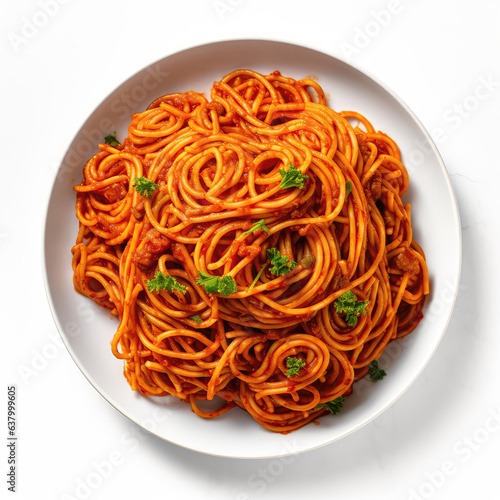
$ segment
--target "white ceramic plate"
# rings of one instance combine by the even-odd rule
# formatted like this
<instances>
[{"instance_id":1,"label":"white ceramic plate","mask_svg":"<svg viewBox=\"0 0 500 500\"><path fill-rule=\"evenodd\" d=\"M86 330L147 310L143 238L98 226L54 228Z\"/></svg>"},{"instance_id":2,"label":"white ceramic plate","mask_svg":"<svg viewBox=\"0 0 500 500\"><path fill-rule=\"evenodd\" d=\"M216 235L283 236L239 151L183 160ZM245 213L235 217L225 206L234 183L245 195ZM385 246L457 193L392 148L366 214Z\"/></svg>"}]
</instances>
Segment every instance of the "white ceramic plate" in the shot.
<instances>
[{"instance_id":1,"label":"white ceramic plate","mask_svg":"<svg viewBox=\"0 0 500 500\"><path fill-rule=\"evenodd\" d=\"M63 160L55 179L47 210L44 255L47 294L56 324L71 355L89 381L110 404L139 425L168 441L192 450L220 456L244 458L272 457L310 450L339 439L360 428L380 414L399 398L419 375L437 348L450 318L458 287L461 258L461 240L459 216L452 188L444 165L427 132L406 105L389 89L359 69L330 55L300 46L280 42L256 40L219 42L191 48L169 56L132 76L99 104L76 135ZM81 181L83 165L105 135L116 130L118 138L126 137L130 114L144 109L155 97L168 93L192 90L208 92L212 83L237 68L250 68L265 74L277 69L283 74L297 79L311 75L317 77L328 96L330 106L337 110L357 110L370 119L376 128L389 134L398 144L410 174L410 188L404 200L411 203L415 238L425 250L430 274L432 294L424 310L425 318L414 333L398 344L392 343L379 363L389 374L381 383L361 381L339 415L320 418L320 425L310 425L287 436L266 431L241 409L235 409L216 419L205 420L192 413L189 406L172 397L147 398L131 391L122 373L122 362L113 358L109 343L118 325L118 320L73 290L70 251L76 237L78 225L74 212L75 194L72 187Z\"/></svg>"}]
</instances>

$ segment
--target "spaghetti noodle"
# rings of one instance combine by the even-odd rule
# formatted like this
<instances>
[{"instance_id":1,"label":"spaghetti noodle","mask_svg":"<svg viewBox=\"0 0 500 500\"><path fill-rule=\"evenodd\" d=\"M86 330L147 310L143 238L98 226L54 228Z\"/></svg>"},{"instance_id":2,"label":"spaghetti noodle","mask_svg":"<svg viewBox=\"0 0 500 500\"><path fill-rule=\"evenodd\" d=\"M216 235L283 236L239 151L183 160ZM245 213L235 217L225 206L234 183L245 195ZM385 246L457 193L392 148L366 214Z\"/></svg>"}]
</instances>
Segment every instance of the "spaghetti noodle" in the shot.
<instances>
[{"instance_id":1,"label":"spaghetti noodle","mask_svg":"<svg viewBox=\"0 0 500 500\"><path fill-rule=\"evenodd\" d=\"M212 85L210 100L193 91L161 96L142 112L133 115L124 144L99 144L100 151L85 164L82 183L74 188L77 193L76 212L80 224L72 261L75 289L119 317L120 323L111 343L113 355L124 360L124 374L132 389L151 396L172 395L190 404L195 414L212 419L239 405L260 424L273 431L288 433L327 413L326 404L352 392L353 383L363 376L392 340L408 335L419 323L429 284L424 254L412 236L410 207L400 200L410 183L397 146L389 136L375 130L367 119L355 111L336 112L327 106L323 90L313 79L294 80L275 72L266 76L250 70L236 70ZM198 403L218 396L225 400L217 411L204 411ZM348 312L341 304L357 305Z\"/></svg>"}]
</instances>

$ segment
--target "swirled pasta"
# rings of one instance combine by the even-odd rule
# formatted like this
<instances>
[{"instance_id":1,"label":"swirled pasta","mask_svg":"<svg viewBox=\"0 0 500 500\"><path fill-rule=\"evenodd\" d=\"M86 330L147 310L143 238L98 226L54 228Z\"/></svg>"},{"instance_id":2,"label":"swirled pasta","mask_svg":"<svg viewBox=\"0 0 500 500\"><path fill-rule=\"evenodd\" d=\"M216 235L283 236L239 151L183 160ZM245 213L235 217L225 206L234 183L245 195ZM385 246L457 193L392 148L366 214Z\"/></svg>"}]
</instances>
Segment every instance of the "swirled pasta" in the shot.
<instances>
[{"instance_id":1,"label":"swirled pasta","mask_svg":"<svg viewBox=\"0 0 500 500\"><path fill-rule=\"evenodd\" d=\"M326 404L351 393L354 382L365 375L391 341L411 333L419 323L429 284L424 253L413 239L410 206L401 200L410 182L397 145L388 135L377 131L365 117L354 111L337 112L328 107L323 89L312 79L295 80L275 72L266 76L250 70L236 70L212 85L210 100L195 91L160 96L144 111L134 114L123 144L99 144L100 151L84 165L82 183L76 187L76 214L80 224L72 261L75 289L119 317L119 325L110 345L114 356L124 360L124 374L132 389L151 396L174 396L190 404L194 412L205 418L216 417L237 406L246 410L259 424L273 431L290 432L329 412ZM219 396L223 401L217 411L204 411L198 403Z\"/></svg>"}]
</instances>

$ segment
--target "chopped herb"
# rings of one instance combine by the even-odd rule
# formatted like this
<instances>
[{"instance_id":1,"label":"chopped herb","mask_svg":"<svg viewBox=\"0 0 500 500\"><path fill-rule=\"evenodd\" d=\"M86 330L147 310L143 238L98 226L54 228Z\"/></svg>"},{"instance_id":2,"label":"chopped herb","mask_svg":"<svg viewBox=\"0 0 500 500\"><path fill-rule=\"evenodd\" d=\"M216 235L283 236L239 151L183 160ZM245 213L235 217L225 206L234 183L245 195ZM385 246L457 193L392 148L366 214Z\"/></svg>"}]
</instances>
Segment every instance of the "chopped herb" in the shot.
<instances>
[{"instance_id":1,"label":"chopped herb","mask_svg":"<svg viewBox=\"0 0 500 500\"><path fill-rule=\"evenodd\" d=\"M225 297L229 296L232 293L237 293L237 286L234 280L231 276L225 276L221 277L209 275L200 271L199 273L199 277L196 281L196 283L205 287L206 293L216 293L218 292Z\"/></svg>"},{"instance_id":2,"label":"chopped herb","mask_svg":"<svg viewBox=\"0 0 500 500\"><path fill-rule=\"evenodd\" d=\"M227 297L231 294L237 292L237 286L234 280L231 276L227 275L220 278L219 281L218 286L219 292L222 296Z\"/></svg>"},{"instance_id":3,"label":"chopped herb","mask_svg":"<svg viewBox=\"0 0 500 500\"><path fill-rule=\"evenodd\" d=\"M184 294L186 293L187 287L181 284L172 276L163 274L162 272L157 271L155 274L154 279L148 280L146 284L149 291L152 292L158 292L161 290L165 290L169 292L176 290Z\"/></svg>"},{"instance_id":4,"label":"chopped herb","mask_svg":"<svg viewBox=\"0 0 500 500\"><path fill-rule=\"evenodd\" d=\"M288 170L280 169L280 173L282 177L282 179L279 185L281 189L286 189L291 188L298 187L302 189L304 186L304 181L309 178L309 176L301 173L299 170L297 170L291 163Z\"/></svg>"},{"instance_id":5,"label":"chopped herb","mask_svg":"<svg viewBox=\"0 0 500 500\"><path fill-rule=\"evenodd\" d=\"M112 146L116 146L120 145L120 143L116 138L116 132L113 132L113 133L106 136L105 136L104 140L106 144L108 144Z\"/></svg>"},{"instance_id":6,"label":"chopped herb","mask_svg":"<svg viewBox=\"0 0 500 500\"><path fill-rule=\"evenodd\" d=\"M188 318L194 321L198 324L200 324L204 321L203 320L199 315L195 315Z\"/></svg>"},{"instance_id":7,"label":"chopped herb","mask_svg":"<svg viewBox=\"0 0 500 500\"><path fill-rule=\"evenodd\" d=\"M286 372L286 375L289 379L293 376L298 376L299 374L299 370L304 367L306 363L301 359L300 358L292 357L288 357L286 361L286 367L288 368Z\"/></svg>"},{"instance_id":8,"label":"chopped herb","mask_svg":"<svg viewBox=\"0 0 500 500\"><path fill-rule=\"evenodd\" d=\"M346 184L346 198L352 191L352 183L351 181L347 181Z\"/></svg>"},{"instance_id":9,"label":"chopped herb","mask_svg":"<svg viewBox=\"0 0 500 500\"><path fill-rule=\"evenodd\" d=\"M248 290L249 293L254 287L258 281L268 264L266 261L259 271L256 277L250 286Z\"/></svg>"},{"instance_id":10,"label":"chopped herb","mask_svg":"<svg viewBox=\"0 0 500 500\"><path fill-rule=\"evenodd\" d=\"M370 301L358 301L356 295L352 291L348 291L339 297L334 301L335 309L338 314L345 314L345 320L348 326L354 326L358 323L358 319L361 314L366 315L366 308Z\"/></svg>"},{"instance_id":11,"label":"chopped herb","mask_svg":"<svg viewBox=\"0 0 500 500\"><path fill-rule=\"evenodd\" d=\"M254 232L260 229L266 232L267 233L269 233L269 229L267 227L264 222L264 219L262 219L256 223L252 228L242 234L245 235L246 235Z\"/></svg>"},{"instance_id":12,"label":"chopped herb","mask_svg":"<svg viewBox=\"0 0 500 500\"><path fill-rule=\"evenodd\" d=\"M344 402L344 398L345 397L341 396L329 402L319 404L315 409L325 408L325 409L329 410L332 414L336 414L340 412L342 410Z\"/></svg>"},{"instance_id":13,"label":"chopped herb","mask_svg":"<svg viewBox=\"0 0 500 500\"><path fill-rule=\"evenodd\" d=\"M368 371L370 378L372 382L376 382L383 379L386 375L386 371L379 369L377 361L372 361L369 366L369 371Z\"/></svg>"},{"instance_id":14,"label":"chopped herb","mask_svg":"<svg viewBox=\"0 0 500 500\"><path fill-rule=\"evenodd\" d=\"M278 276L288 273L296 267L297 263L291 260L287 257L281 255L279 251L275 247L267 250L266 254L268 258L273 266L270 271L273 275Z\"/></svg>"},{"instance_id":15,"label":"chopped herb","mask_svg":"<svg viewBox=\"0 0 500 500\"><path fill-rule=\"evenodd\" d=\"M207 293L215 293L218 291L218 287L219 277L215 276L211 276L201 271L199 273L199 277L196 281L197 284L204 286Z\"/></svg>"},{"instance_id":16,"label":"chopped herb","mask_svg":"<svg viewBox=\"0 0 500 500\"><path fill-rule=\"evenodd\" d=\"M151 197L153 192L160 187L156 183L144 177L133 178L134 183L134 187L137 192L146 197Z\"/></svg>"}]
</instances>

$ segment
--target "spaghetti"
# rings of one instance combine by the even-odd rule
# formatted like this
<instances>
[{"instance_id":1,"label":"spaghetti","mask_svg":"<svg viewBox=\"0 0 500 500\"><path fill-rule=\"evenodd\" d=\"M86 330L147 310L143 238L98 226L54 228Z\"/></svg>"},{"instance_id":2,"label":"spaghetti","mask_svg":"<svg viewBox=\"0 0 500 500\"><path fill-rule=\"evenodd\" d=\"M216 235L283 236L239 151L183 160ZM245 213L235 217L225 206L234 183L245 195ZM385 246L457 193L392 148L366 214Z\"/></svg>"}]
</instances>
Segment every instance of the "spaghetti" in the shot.
<instances>
[{"instance_id":1,"label":"spaghetti","mask_svg":"<svg viewBox=\"0 0 500 500\"><path fill-rule=\"evenodd\" d=\"M273 431L288 433L327 413L327 404L352 392L353 383L364 375L390 342L411 333L422 318L422 309L429 285L424 253L413 239L410 206L400 200L410 183L397 146L389 136L375 130L367 119L355 111L336 112L327 106L323 90L313 79L294 80L275 72L266 76L250 70L236 70L212 85L210 100L193 91L161 96L142 112L133 115L124 144L99 144L100 151L85 164L82 183L74 188L77 193L76 212L80 225L72 260L75 289L119 317L120 323L111 343L113 355L124 360L124 374L132 389L151 396L172 395L190 404L195 414L212 419L237 406L243 408L261 425ZM218 396L224 400L217 411L203 411L198 402ZM357 309L343 309L343 304L357 305Z\"/></svg>"}]
</instances>

